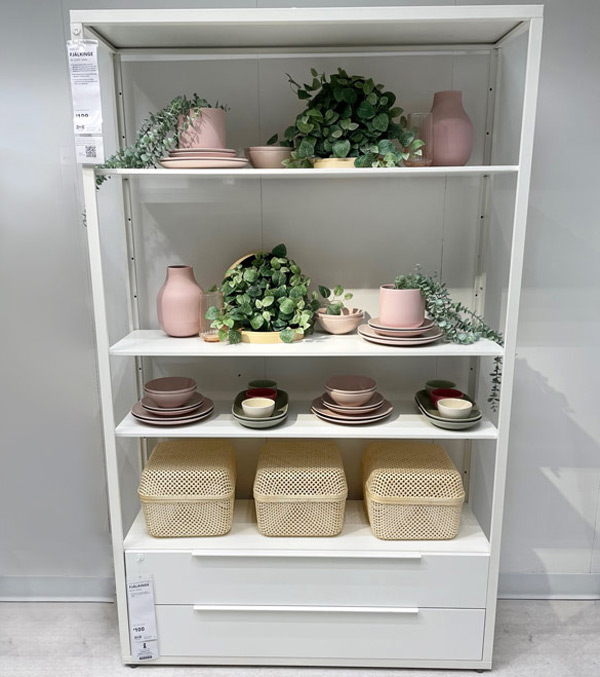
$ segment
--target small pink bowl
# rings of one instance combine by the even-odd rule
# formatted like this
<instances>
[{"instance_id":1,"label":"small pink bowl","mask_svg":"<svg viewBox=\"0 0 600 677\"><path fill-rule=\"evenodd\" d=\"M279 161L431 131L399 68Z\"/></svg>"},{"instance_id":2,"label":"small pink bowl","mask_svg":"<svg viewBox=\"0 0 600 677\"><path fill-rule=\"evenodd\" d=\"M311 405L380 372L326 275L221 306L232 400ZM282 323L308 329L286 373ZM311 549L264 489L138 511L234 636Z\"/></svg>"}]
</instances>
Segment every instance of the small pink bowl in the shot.
<instances>
[{"instance_id":1,"label":"small pink bowl","mask_svg":"<svg viewBox=\"0 0 600 677\"><path fill-rule=\"evenodd\" d=\"M437 408L437 404L439 400L449 398L456 398L460 399L464 397L464 394L460 391L453 389L443 388L445 389L435 389L431 391L430 396L431 401L433 406Z\"/></svg>"},{"instance_id":2,"label":"small pink bowl","mask_svg":"<svg viewBox=\"0 0 600 677\"><path fill-rule=\"evenodd\" d=\"M267 398L271 399L275 401L277 398L277 390L272 388L253 388L246 391L247 398Z\"/></svg>"}]
</instances>

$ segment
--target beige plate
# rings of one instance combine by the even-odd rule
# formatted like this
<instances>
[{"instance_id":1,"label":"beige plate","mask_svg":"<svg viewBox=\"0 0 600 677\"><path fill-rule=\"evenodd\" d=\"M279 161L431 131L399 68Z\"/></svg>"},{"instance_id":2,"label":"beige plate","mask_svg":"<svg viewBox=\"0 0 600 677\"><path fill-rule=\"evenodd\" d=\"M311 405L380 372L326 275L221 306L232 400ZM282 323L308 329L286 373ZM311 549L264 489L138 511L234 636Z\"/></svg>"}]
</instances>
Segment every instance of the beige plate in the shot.
<instances>
[{"instance_id":1,"label":"beige plate","mask_svg":"<svg viewBox=\"0 0 600 677\"><path fill-rule=\"evenodd\" d=\"M311 406L311 411L320 417L335 422L354 424L373 422L387 417L392 413L393 407L390 402L384 399L381 405L373 412L361 415L348 415L333 411L329 409L324 405L321 396L312 401Z\"/></svg>"},{"instance_id":2,"label":"beige plate","mask_svg":"<svg viewBox=\"0 0 600 677\"><path fill-rule=\"evenodd\" d=\"M385 337L378 334L372 328L367 325L362 325L358 327L358 332L365 340L382 345L395 346L410 346L428 344L436 341L443 337L443 332L437 327L433 327L425 332L420 336L416 337L406 338L398 337L400 338Z\"/></svg>"},{"instance_id":3,"label":"beige plate","mask_svg":"<svg viewBox=\"0 0 600 677\"><path fill-rule=\"evenodd\" d=\"M366 404L356 407L347 407L341 406L335 402L327 392L322 394L321 399L326 408L330 410L341 414L354 416L364 414L368 414L378 409L383 404L384 400L383 396L377 391Z\"/></svg>"},{"instance_id":4,"label":"beige plate","mask_svg":"<svg viewBox=\"0 0 600 677\"><path fill-rule=\"evenodd\" d=\"M211 159L207 158L186 159L170 158L161 158L160 163L163 167L173 169L228 169L241 168L247 166L249 161L244 158L227 158L222 158Z\"/></svg>"},{"instance_id":5,"label":"beige plate","mask_svg":"<svg viewBox=\"0 0 600 677\"><path fill-rule=\"evenodd\" d=\"M242 331L242 342L256 344L269 344L284 343L281 339L278 332L264 332ZM303 334L295 332L293 341L297 341L303 339Z\"/></svg>"}]
</instances>

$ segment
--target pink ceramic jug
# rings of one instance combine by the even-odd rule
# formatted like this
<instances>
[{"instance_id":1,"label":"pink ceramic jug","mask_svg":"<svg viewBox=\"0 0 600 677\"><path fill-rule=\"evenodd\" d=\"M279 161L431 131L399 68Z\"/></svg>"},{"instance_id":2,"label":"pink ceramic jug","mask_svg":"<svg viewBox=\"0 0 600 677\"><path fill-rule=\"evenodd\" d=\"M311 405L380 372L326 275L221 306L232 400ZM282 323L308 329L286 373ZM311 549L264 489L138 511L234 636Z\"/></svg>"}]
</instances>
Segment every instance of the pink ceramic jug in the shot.
<instances>
[{"instance_id":1,"label":"pink ceramic jug","mask_svg":"<svg viewBox=\"0 0 600 677\"><path fill-rule=\"evenodd\" d=\"M473 144L473 125L462 104L462 91L441 91L435 93L431 112L433 120L433 166L463 166L469 161Z\"/></svg>"},{"instance_id":2,"label":"pink ceramic jug","mask_svg":"<svg viewBox=\"0 0 600 677\"><path fill-rule=\"evenodd\" d=\"M196 281L192 266L180 265L168 266L166 279L157 296L157 310L160 327L169 335L175 337L187 337L199 334L199 317L203 291Z\"/></svg>"},{"instance_id":3,"label":"pink ceramic jug","mask_svg":"<svg viewBox=\"0 0 600 677\"><path fill-rule=\"evenodd\" d=\"M396 289L393 284L388 284L380 286L380 312L379 319L381 324L386 327L399 328L415 328L423 325L425 314L425 303L423 295L419 289Z\"/></svg>"},{"instance_id":4,"label":"pink ceramic jug","mask_svg":"<svg viewBox=\"0 0 600 677\"><path fill-rule=\"evenodd\" d=\"M206 148L217 149L226 148L226 137L225 110L218 108L200 108L190 110L190 115L192 122L184 131L180 132L179 139L179 148ZM185 118L181 114L178 118L178 125L181 130Z\"/></svg>"}]
</instances>

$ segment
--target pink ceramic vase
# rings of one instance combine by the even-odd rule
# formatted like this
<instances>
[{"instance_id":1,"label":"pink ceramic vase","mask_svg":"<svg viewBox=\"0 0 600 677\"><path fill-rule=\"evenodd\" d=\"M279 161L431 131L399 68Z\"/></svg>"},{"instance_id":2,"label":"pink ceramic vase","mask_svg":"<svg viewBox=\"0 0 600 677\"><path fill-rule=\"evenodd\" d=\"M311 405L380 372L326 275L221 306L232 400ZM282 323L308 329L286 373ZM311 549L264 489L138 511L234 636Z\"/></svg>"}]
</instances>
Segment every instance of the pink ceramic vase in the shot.
<instances>
[{"instance_id":1,"label":"pink ceramic vase","mask_svg":"<svg viewBox=\"0 0 600 677\"><path fill-rule=\"evenodd\" d=\"M380 309L379 320L382 325L386 327L401 328L415 328L423 325L425 314L425 300L420 290L416 289L395 289L394 284L388 284L380 286Z\"/></svg>"},{"instance_id":2,"label":"pink ceramic vase","mask_svg":"<svg viewBox=\"0 0 600 677\"><path fill-rule=\"evenodd\" d=\"M442 91L434 93L434 99L431 111L433 120L433 166L463 166L469 161L473 144L473 125L462 104L462 91Z\"/></svg>"},{"instance_id":3,"label":"pink ceramic vase","mask_svg":"<svg viewBox=\"0 0 600 677\"><path fill-rule=\"evenodd\" d=\"M218 108L199 108L190 110L189 114L192 119L192 123L185 130L180 132L179 137L179 148L206 148L217 149L226 148L226 135L225 110ZM180 130L184 122L184 115L178 115L178 126Z\"/></svg>"},{"instance_id":4,"label":"pink ceramic vase","mask_svg":"<svg viewBox=\"0 0 600 677\"><path fill-rule=\"evenodd\" d=\"M191 266L180 265L168 266L166 279L157 296L157 310L159 323L164 332L173 337L187 337L199 334L199 317L203 291L196 280Z\"/></svg>"}]
</instances>

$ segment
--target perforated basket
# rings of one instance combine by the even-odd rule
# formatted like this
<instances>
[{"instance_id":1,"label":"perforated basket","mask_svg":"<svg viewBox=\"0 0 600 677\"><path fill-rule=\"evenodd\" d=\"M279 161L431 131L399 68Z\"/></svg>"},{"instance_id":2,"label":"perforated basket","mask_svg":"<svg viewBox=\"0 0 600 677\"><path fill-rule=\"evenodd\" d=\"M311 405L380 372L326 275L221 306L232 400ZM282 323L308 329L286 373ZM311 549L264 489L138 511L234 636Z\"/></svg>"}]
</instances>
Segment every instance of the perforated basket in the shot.
<instances>
[{"instance_id":1,"label":"perforated basket","mask_svg":"<svg viewBox=\"0 0 600 677\"><path fill-rule=\"evenodd\" d=\"M288 537L295 536L311 537L316 536L336 536L342 529L348 488L339 448L334 442L315 440L270 440L261 448L254 485L254 496L259 530L263 535Z\"/></svg>"},{"instance_id":2,"label":"perforated basket","mask_svg":"<svg viewBox=\"0 0 600 677\"><path fill-rule=\"evenodd\" d=\"M232 445L224 439L207 440L185 439L161 442L156 445L142 474L138 494L141 501L148 531L153 537L183 537L224 535L232 528L236 472L236 461Z\"/></svg>"},{"instance_id":3,"label":"perforated basket","mask_svg":"<svg viewBox=\"0 0 600 677\"><path fill-rule=\"evenodd\" d=\"M389 540L453 539L458 532L465 494L461 477L445 450L437 444L408 441L383 441L369 444L362 461L364 498L373 534L378 538Z\"/></svg>"}]
</instances>

